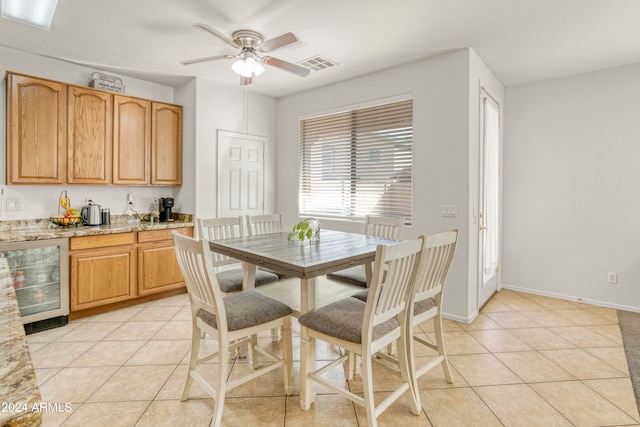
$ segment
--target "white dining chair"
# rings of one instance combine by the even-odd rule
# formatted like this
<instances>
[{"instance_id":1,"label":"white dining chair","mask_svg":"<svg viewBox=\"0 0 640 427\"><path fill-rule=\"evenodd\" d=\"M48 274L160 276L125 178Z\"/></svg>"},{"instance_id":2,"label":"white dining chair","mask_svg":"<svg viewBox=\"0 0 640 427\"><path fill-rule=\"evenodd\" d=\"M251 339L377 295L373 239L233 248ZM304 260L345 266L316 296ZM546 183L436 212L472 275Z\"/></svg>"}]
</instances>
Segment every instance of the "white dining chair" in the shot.
<instances>
[{"instance_id":1,"label":"white dining chair","mask_svg":"<svg viewBox=\"0 0 640 427\"><path fill-rule=\"evenodd\" d=\"M280 212L275 214L247 215L246 216L247 236L256 236L276 233L284 231L284 223L283 216ZM261 269L276 275L281 279L287 278L286 274L265 268Z\"/></svg>"},{"instance_id":2,"label":"white dining chair","mask_svg":"<svg viewBox=\"0 0 640 427\"><path fill-rule=\"evenodd\" d=\"M394 240L400 240L402 237L404 222L403 218L398 218L379 216L375 216L367 215L365 221L364 234L372 236ZM364 265L359 265L350 268L327 274L327 278L365 287L367 287L366 271Z\"/></svg>"},{"instance_id":3,"label":"white dining chair","mask_svg":"<svg viewBox=\"0 0 640 427\"><path fill-rule=\"evenodd\" d=\"M224 402L227 391L276 369L282 368L284 389L287 396L293 392L293 379L291 325L291 317L292 309L288 306L252 290L223 296L217 281L208 247L208 241L195 239L174 233L175 253L187 287L191 307L192 329L192 344L188 372L181 398L181 402L188 399L193 380L197 380L214 399L214 410L210 425L216 427L221 425ZM258 352L271 362L241 377L229 378L230 358L230 350L249 343L254 361ZM279 327L282 335L282 358L259 346L255 337L258 333ZM200 357L200 346L203 331L217 341L217 351ZM204 362L218 358L217 376L211 385L200 371L207 369L214 369L214 365Z\"/></svg>"},{"instance_id":4,"label":"white dining chair","mask_svg":"<svg viewBox=\"0 0 640 427\"><path fill-rule=\"evenodd\" d=\"M442 303L444 287L457 245L458 230L450 231L426 236L426 240L419 271L416 280L413 311L409 319L411 323L411 332L414 341L435 351L438 355L422 366L418 367L414 360L411 365L415 372L412 376L415 380L414 386L417 394L418 390L417 379L439 364L442 368L447 382L454 383L447 357L443 335L442 320ZM427 341L414 333L414 328L430 319L434 321L435 344ZM381 352L378 357L397 363L396 359L392 356ZM366 294L361 292L353 296L362 300L366 301Z\"/></svg>"},{"instance_id":5,"label":"white dining chair","mask_svg":"<svg viewBox=\"0 0 640 427\"><path fill-rule=\"evenodd\" d=\"M227 294L242 291L244 270L240 261L215 252L211 252L213 264L220 287L223 293ZM222 217L202 219L197 219L198 235L201 239L211 240L216 240L228 238L243 237L243 221L241 216L233 217ZM279 276L271 272L260 269L256 270L255 286L259 286L279 280Z\"/></svg>"},{"instance_id":6,"label":"white dining chair","mask_svg":"<svg viewBox=\"0 0 640 427\"><path fill-rule=\"evenodd\" d=\"M419 415L421 407L420 401L410 377L413 370L409 365L413 359L412 354L413 345L407 319L425 240L420 238L388 245L378 245L374 263L374 270L369 291L369 297L366 302L349 297L306 313L299 318L301 329L301 407L307 411L315 399L314 383L318 383L366 408L368 426L377 427L377 417L405 392L409 392L412 414ZM374 400L373 367L372 357L390 343L399 340L398 368L401 375L400 385L376 406ZM354 393L330 380L323 378L324 374L342 363L348 363L350 353L360 355L363 386L363 395ZM317 370L314 350L316 338L347 350L346 354Z\"/></svg>"},{"instance_id":7,"label":"white dining chair","mask_svg":"<svg viewBox=\"0 0 640 427\"><path fill-rule=\"evenodd\" d=\"M276 214L250 215L246 215L247 227L247 232L249 236L254 236L279 232L284 231L283 216L280 212Z\"/></svg>"}]
</instances>

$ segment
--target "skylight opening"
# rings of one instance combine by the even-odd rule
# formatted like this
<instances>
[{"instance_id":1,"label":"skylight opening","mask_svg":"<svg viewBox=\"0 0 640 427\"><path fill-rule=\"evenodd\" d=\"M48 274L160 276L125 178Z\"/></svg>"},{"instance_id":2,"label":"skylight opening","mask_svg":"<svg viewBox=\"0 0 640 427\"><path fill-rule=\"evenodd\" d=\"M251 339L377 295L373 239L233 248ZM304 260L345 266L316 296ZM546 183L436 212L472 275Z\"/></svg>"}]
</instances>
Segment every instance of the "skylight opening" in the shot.
<instances>
[{"instance_id":1,"label":"skylight opening","mask_svg":"<svg viewBox=\"0 0 640 427\"><path fill-rule=\"evenodd\" d=\"M50 29L58 2L58 0L2 0L2 17L8 19L40 28L48 30Z\"/></svg>"}]
</instances>

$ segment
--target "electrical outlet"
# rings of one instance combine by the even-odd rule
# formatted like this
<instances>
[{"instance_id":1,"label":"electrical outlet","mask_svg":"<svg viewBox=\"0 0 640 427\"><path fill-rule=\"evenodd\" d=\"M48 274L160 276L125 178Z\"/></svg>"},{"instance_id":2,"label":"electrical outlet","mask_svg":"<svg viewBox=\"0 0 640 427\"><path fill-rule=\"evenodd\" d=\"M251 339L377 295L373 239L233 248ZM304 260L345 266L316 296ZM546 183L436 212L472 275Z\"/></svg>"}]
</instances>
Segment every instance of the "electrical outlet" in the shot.
<instances>
[{"instance_id":1,"label":"electrical outlet","mask_svg":"<svg viewBox=\"0 0 640 427\"><path fill-rule=\"evenodd\" d=\"M618 282L618 274L615 272L609 272L608 275L608 283L611 284L617 284Z\"/></svg>"},{"instance_id":2,"label":"electrical outlet","mask_svg":"<svg viewBox=\"0 0 640 427\"><path fill-rule=\"evenodd\" d=\"M6 204L6 210L9 211L20 211L22 210L21 199L7 199Z\"/></svg>"}]
</instances>

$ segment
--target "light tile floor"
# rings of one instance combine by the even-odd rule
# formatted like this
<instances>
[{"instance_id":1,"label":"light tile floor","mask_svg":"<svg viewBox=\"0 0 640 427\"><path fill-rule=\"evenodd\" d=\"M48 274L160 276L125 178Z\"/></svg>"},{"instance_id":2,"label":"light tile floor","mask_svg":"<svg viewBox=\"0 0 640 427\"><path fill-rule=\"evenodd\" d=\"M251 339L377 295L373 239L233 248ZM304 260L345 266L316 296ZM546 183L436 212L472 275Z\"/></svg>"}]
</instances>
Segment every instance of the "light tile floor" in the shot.
<instances>
[{"instance_id":1,"label":"light tile floor","mask_svg":"<svg viewBox=\"0 0 640 427\"><path fill-rule=\"evenodd\" d=\"M640 425L621 340L615 310L578 303L503 290L490 301L471 325L445 320L445 339L454 376L454 384L447 384L439 366L419 379L423 409L419 417L411 414L408 400L403 397L378 418L381 426L601 426ZM188 401L179 400L187 370L191 331L188 297L184 294L70 322L67 326L29 335L28 340L44 402L62 404L44 414L44 426L208 426L212 415L212 401L195 383ZM293 396L284 396L280 370L231 391L227 396L223 416L223 426L367 426L366 415L362 408L319 386L315 404L306 413L299 406L299 327L294 320L294 361L296 390ZM380 368L375 373L377 397L383 398L397 379ZM339 349L318 343L318 359L330 359ZM249 368L245 359L236 360L231 372L232 376ZM433 324L425 322L415 332L433 338ZM217 376L217 365L212 363L202 368L203 375L210 378ZM417 356L423 362L433 355L429 349L418 349ZM358 377L348 385L354 392L363 389ZM332 381L344 383L344 374L337 368ZM270 339L266 334L260 341L270 346Z\"/></svg>"}]
</instances>

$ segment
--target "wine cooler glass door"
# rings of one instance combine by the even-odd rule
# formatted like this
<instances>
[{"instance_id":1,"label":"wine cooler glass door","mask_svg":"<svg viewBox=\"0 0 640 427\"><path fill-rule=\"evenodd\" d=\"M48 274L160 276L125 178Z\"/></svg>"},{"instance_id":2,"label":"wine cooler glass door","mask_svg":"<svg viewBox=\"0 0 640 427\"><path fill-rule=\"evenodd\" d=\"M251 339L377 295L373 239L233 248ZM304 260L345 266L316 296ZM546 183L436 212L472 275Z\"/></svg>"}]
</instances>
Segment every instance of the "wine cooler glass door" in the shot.
<instances>
[{"instance_id":1,"label":"wine cooler glass door","mask_svg":"<svg viewBox=\"0 0 640 427\"><path fill-rule=\"evenodd\" d=\"M7 259L11 274L21 316L24 324L59 316L68 316L69 312L68 244L68 239L50 239L34 241L0 244L0 255Z\"/></svg>"}]
</instances>

